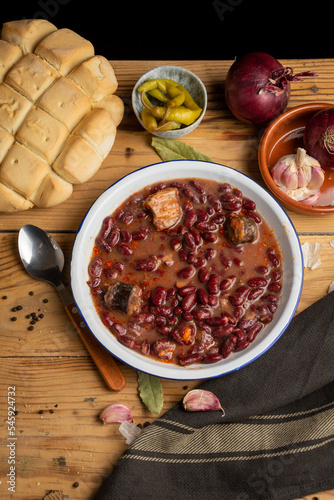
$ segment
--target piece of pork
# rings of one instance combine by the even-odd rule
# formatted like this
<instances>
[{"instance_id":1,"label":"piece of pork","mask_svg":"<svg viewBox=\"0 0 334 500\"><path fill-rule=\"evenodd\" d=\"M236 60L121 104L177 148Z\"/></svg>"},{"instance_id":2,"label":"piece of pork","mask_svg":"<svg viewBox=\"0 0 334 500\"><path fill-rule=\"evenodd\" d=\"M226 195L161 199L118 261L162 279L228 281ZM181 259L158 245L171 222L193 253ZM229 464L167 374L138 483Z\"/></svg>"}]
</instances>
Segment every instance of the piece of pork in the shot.
<instances>
[{"instance_id":1,"label":"piece of pork","mask_svg":"<svg viewBox=\"0 0 334 500\"><path fill-rule=\"evenodd\" d=\"M171 227L178 223L182 215L182 209L179 201L177 188L165 188L149 196L144 202L144 206L150 209L153 215L153 221L158 231L161 231Z\"/></svg>"},{"instance_id":2,"label":"piece of pork","mask_svg":"<svg viewBox=\"0 0 334 500\"><path fill-rule=\"evenodd\" d=\"M119 310L128 315L134 314L139 312L141 303L141 290L139 286L127 284L127 283L118 282L109 286L104 298L105 303L109 309L115 309Z\"/></svg>"},{"instance_id":3,"label":"piece of pork","mask_svg":"<svg viewBox=\"0 0 334 500\"><path fill-rule=\"evenodd\" d=\"M256 237L257 233L257 229L256 224L253 218L236 214L234 214L226 220L225 225L225 229L227 237L233 245L238 245L244 243L252 242Z\"/></svg>"}]
</instances>

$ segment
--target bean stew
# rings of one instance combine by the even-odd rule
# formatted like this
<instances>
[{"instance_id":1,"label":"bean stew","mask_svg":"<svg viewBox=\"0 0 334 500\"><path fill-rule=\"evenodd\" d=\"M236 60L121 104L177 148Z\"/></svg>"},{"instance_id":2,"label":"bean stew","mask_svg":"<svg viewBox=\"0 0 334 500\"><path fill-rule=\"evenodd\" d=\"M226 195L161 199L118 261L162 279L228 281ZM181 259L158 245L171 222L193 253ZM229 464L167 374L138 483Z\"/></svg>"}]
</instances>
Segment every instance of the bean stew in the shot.
<instances>
[{"instance_id":1,"label":"bean stew","mask_svg":"<svg viewBox=\"0 0 334 500\"><path fill-rule=\"evenodd\" d=\"M112 214L105 218L96 239L88 271L89 275L88 285L97 311L105 325L121 344L160 361L186 366L197 363L214 363L247 348L273 318L278 306L282 284L282 261L280 249L274 233L256 207L255 202L245 196L236 186L207 179L178 179L149 186L132 195Z\"/></svg>"}]
</instances>

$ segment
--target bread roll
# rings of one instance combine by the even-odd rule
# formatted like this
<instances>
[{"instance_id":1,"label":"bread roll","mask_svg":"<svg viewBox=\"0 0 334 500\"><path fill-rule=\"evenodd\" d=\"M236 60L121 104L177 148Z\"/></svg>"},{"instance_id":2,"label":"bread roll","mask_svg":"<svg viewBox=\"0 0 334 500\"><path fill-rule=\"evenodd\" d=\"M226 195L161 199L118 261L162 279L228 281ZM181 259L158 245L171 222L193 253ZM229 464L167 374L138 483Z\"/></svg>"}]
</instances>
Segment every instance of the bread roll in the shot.
<instances>
[{"instance_id":1,"label":"bread roll","mask_svg":"<svg viewBox=\"0 0 334 500\"><path fill-rule=\"evenodd\" d=\"M97 102L92 103L93 108L100 108L104 109L109 113L113 120L116 127L119 125L124 115L124 104L121 98L114 94L108 96L101 100Z\"/></svg>"},{"instance_id":2,"label":"bread roll","mask_svg":"<svg viewBox=\"0 0 334 500\"><path fill-rule=\"evenodd\" d=\"M97 151L80 136L73 135L69 137L62 151L52 166L55 171L64 179L73 184L79 184L85 182L95 174L101 165L101 158Z\"/></svg>"},{"instance_id":3,"label":"bread roll","mask_svg":"<svg viewBox=\"0 0 334 500\"><path fill-rule=\"evenodd\" d=\"M47 89L37 102L37 105L67 126L69 133L91 109L91 101L76 85L64 77L61 77L55 81L51 87Z\"/></svg>"},{"instance_id":4,"label":"bread roll","mask_svg":"<svg viewBox=\"0 0 334 500\"><path fill-rule=\"evenodd\" d=\"M0 212L13 212L17 211L26 210L33 207L33 203L25 198L23 196L12 190L0 182Z\"/></svg>"},{"instance_id":5,"label":"bread roll","mask_svg":"<svg viewBox=\"0 0 334 500\"><path fill-rule=\"evenodd\" d=\"M109 95L114 93L117 89L118 84L112 67L107 59L102 56L95 56L79 64L68 76L68 78L81 88L91 99L93 101L98 101Z\"/></svg>"},{"instance_id":6,"label":"bread roll","mask_svg":"<svg viewBox=\"0 0 334 500\"><path fill-rule=\"evenodd\" d=\"M0 40L0 83L3 82L8 71L22 56L21 50L18 46L2 40Z\"/></svg>"},{"instance_id":7,"label":"bread roll","mask_svg":"<svg viewBox=\"0 0 334 500\"><path fill-rule=\"evenodd\" d=\"M65 76L76 66L86 59L94 55L94 47L90 42L71 30L66 28L55 31L47 36L40 42L36 48L35 53L57 69L61 75Z\"/></svg>"},{"instance_id":8,"label":"bread roll","mask_svg":"<svg viewBox=\"0 0 334 500\"><path fill-rule=\"evenodd\" d=\"M37 45L44 37L57 30L56 26L44 19L21 19L23 20L11 21L3 24L1 38L6 41L10 42L19 46L23 54L33 52Z\"/></svg>"},{"instance_id":9,"label":"bread roll","mask_svg":"<svg viewBox=\"0 0 334 500\"><path fill-rule=\"evenodd\" d=\"M16 142L15 142L8 152L1 164L0 169L0 181L8 187L16 191L24 196L29 200L32 195L37 189L51 168L48 163L24 146Z\"/></svg>"},{"instance_id":10,"label":"bread roll","mask_svg":"<svg viewBox=\"0 0 334 500\"><path fill-rule=\"evenodd\" d=\"M66 126L35 105L29 112L21 126L18 130L16 136L16 140L24 145L43 158L50 164L52 164L60 152L68 136L68 131Z\"/></svg>"},{"instance_id":11,"label":"bread roll","mask_svg":"<svg viewBox=\"0 0 334 500\"><path fill-rule=\"evenodd\" d=\"M74 134L80 136L96 149L100 156L105 159L113 145L116 134L116 127L108 112L103 109L94 109L89 113L74 131Z\"/></svg>"},{"instance_id":12,"label":"bread roll","mask_svg":"<svg viewBox=\"0 0 334 500\"><path fill-rule=\"evenodd\" d=\"M13 67L7 74L5 82L31 101L35 102L42 93L50 86L53 81L61 75L51 66L33 54L27 54L16 64Z\"/></svg>"},{"instance_id":13,"label":"bread roll","mask_svg":"<svg viewBox=\"0 0 334 500\"><path fill-rule=\"evenodd\" d=\"M103 56L95 56L92 44L70 29L58 29L51 23L42 19L13 21L4 24L0 42L0 212L9 212L28 209L33 207L48 208L63 202L71 196L74 184L85 182L95 174L112 148L116 134L116 129L124 114L123 100L113 94L117 88L117 80L110 64Z\"/></svg>"}]
</instances>

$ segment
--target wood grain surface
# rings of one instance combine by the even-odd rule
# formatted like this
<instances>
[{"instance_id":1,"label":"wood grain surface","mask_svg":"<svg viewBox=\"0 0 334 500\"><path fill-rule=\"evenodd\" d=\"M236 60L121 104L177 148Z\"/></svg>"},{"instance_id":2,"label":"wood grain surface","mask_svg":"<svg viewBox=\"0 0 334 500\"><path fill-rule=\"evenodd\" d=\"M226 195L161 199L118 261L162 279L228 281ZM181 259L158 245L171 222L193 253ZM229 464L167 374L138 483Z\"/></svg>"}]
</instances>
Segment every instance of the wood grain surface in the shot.
<instances>
[{"instance_id":1,"label":"wood grain surface","mask_svg":"<svg viewBox=\"0 0 334 500\"><path fill-rule=\"evenodd\" d=\"M34 224L50 232L62 247L65 255L64 283L69 286L69 265L74 238L81 221L89 207L104 190L119 178L141 167L161 161L151 146L151 136L141 129L131 108L131 93L136 80L146 71L167 61L111 61L119 83L117 93L124 101L125 113L112 150L95 176L85 184L74 187L74 193L68 201L51 209L35 209L25 212L0 215L0 413L1 418L0 479L0 499L39 500L52 490L59 491L59 498L91 500L102 481L127 447L117 424L104 426L98 417L102 409L110 403L123 403L131 408L135 424L151 422L158 417L146 409L138 396L136 371L130 367L119 363L127 382L122 392L112 392L107 387L66 314L62 301L53 286L35 280L28 275L21 264L17 247L18 230L25 224ZM212 158L215 162L232 167L246 174L264 186L257 163L258 144L263 130L238 122L228 110L224 98L224 80L232 61L175 61L171 63L191 69L203 80L208 92L208 109L200 127L181 140ZM334 215L312 217L288 211L302 242L311 241L324 243L321 252L322 265L314 271L306 269L301 299L298 308L299 312L326 294L330 283L334 280L334 248L329 244L334 238ZM308 70L319 74L318 78L309 78L292 84L292 93L289 108L307 102L334 102L334 59L280 61L285 65L290 66L297 72ZM161 415L179 401L187 391L199 385L199 381L186 382L162 380L164 403ZM15 441L15 493L8 490L8 482L10 449L7 445L10 437L7 423L9 394L15 403L15 421L11 420ZM334 500L334 490L316 493L305 498L309 500ZM31 318L26 317L33 312L40 317L36 325L30 325ZM21 310L11 311L18 306L22 306Z\"/></svg>"}]
</instances>

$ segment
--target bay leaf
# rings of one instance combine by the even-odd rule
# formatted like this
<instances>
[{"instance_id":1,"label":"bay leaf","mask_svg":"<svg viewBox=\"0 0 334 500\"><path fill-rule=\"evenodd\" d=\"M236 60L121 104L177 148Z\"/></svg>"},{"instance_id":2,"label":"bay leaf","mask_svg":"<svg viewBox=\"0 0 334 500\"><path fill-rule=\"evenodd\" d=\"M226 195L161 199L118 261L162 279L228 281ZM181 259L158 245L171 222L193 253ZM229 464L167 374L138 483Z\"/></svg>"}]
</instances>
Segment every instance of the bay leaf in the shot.
<instances>
[{"instance_id":1,"label":"bay leaf","mask_svg":"<svg viewBox=\"0 0 334 500\"><path fill-rule=\"evenodd\" d=\"M178 160L199 160L211 162L213 161L212 159L188 145L180 141L172 139L165 139L157 137L153 137L151 145L157 152L160 157L163 161Z\"/></svg>"},{"instance_id":2,"label":"bay leaf","mask_svg":"<svg viewBox=\"0 0 334 500\"><path fill-rule=\"evenodd\" d=\"M137 372L138 384L138 391L141 398L148 410L156 414L159 414L162 408L163 404L163 392L160 380L158 377L151 375L145 373L138 370Z\"/></svg>"}]
</instances>

